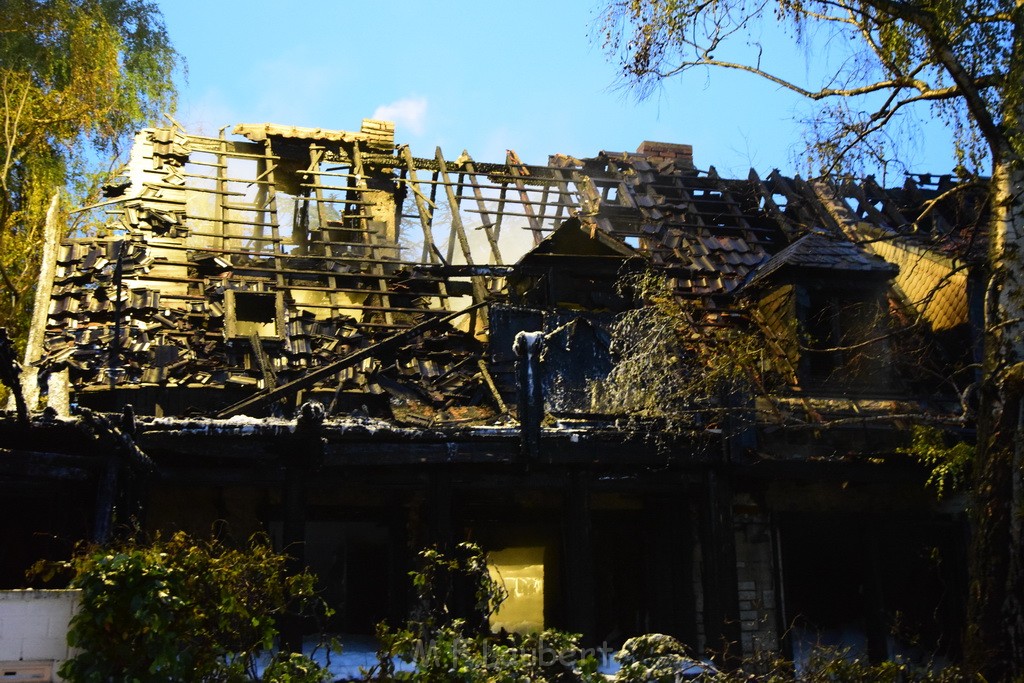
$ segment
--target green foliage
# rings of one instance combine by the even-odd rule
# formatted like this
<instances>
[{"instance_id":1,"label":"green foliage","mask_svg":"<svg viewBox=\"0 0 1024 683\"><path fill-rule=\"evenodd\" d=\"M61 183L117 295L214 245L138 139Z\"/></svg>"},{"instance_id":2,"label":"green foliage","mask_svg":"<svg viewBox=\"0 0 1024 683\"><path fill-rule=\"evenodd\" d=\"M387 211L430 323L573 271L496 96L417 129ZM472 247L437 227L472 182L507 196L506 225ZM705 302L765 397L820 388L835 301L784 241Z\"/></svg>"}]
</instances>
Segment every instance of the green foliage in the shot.
<instances>
[{"instance_id":1,"label":"green foliage","mask_svg":"<svg viewBox=\"0 0 1024 683\"><path fill-rule=\"evenodd\" d=\"M693 658L682 643L668 635L655 633L643 635L628 639L615 657L621 666L615 677L615 681L625 683L642 683L648 681L671 683L683 679L683 675L693 675L704 668L702 664Z\"/></svg>"},{"instance_id":2,"label":"green foliage","mask_svg":"<svg viewBox=\"0 0 1024 683\"><path fill-rule=\"evenodd\" d=\"M764 673L753 674L749 672L755 668L746 665L733 672L716 672L701 679L707 683L736 683L754 681L762 683L787 683L793 681L804 683L965 683L974 679L957 667L952 666L941 668L913 664L899 658L875 664L855 656L846 648L817 647L812 650L805 665L799 673L795 672L791 663L783 660L759 663L757 668Z\"/></svg>"},{"instance_id":3,"label":"green foliage","mask_svg":"<svg viewBox=\"0 0 1024 683\"><path fill-rule=\"evenodd\" d=\"M466 573L464 587L476 587L476 609L488 611L473 618L479 624L501 604L491 599L502 594L497 586L483 586L490 580L483 552L474 544L462 544L454 556L432 549L419 554L424 566L411 573L418 596L434 610L429 616L420 611L401 628L378 624L379 664L365 674L366 680L434 683L521 682L595 683L610 680L597 672L597 659L579 646L579 636L554 630L523 636L515 634L494 634L472 629L448 608L455 603L450 574ZM761 653L743 661L737 669L724 672L694 658L683 644L671 636L655 633L629 638L615 658L622 666L611 680L626 683L669 682L692 680L704 683L958 683L975 680L956 667L936 668L897 660L872 664L854 656L848 649L815 648L798 674L792 663L772 653ZM433 585L440 578L441 587Z\"/></svg>"},{"instance_id":4,"label":"green foliage","mask_svg":"<svg viewBox=\"0 0 1024 683\"><path fill-rule=\"evenodd\" d=\"M912 455L931 470L926 484L935 489L937 496L941 499L947 495L963 490L968 482L975 451L972 445L959 441L949 445L945 432L932 426L914 425L911 432L911 445L907 448L898 449L900 453Z\"/></svg>"},{"instance_id":5,"label":"green foliage","mask_svg":"<svg viewBox=\"0 0 1024 683\"><path fill-rule=\"evenodd\" d=\"M888 0L776 0L770 3L747 0L607 0L598 22L599 37L609 57L618 64L625 84L642 97L649 96L663 79L695 70L703 80L708 66L750 73L815 103L808 125L808 172L815 175L830 172L875 172L899 161L900 153L915 151L907 147L918 121L939 117L954 134L953 151L961 175L980 173L987 161L1010 152L1019 158L1024 150L1020 115L1024 89L1021 73L1019 8L1009 0L922 0L918 2L892 2ZM779 38L787 38L803 47L807 68L786 49Z\"/></svg>"},{"instance_id":6,"label":"green foliage","mask_svg":"<svg viewBox=\"0 0 1024 683\"><path fill-rule=\"evenodd\" d=\"M421 568L410 573L419 603L405 626L397 628L382 623L377 626L379 664L366 674L367 680L433 682L523 682L530 681L567 683L604 681L596 672L596 660L579 649L578 636L554 630L529 635L489 633L488 619L507 596L505 590L490 577L484 553L476 544L462 543L450 555L433 548L420 552ZM412 666L398 668L399 660Z\"/></svg>"},{"instance_id":7,"label":"green foliage","mask_svg":"<svg viewBox=\"0 0 1024 683\"><path fill-rule=\"evenodd\" d=\"M410 573L417 600L412 616L412 622L418 625L417 630L425 636L441 626L449 626L458 621L463 631L478 633L489 630L489 618L507 597L505 589L491 578L484 553L475 543L459 543L449 555L435 548L426 549L420 552L421 567Z\"/></svg>"},{"instance_id":8,"label":"green foliage","mask_svg":"<svg viewBox=\"0 0 1024 683\"><path fill-rule=\"evenodd\" d=\"M703 683L790 683L797 681L804 683L960 683L973 680L957 667L942 668L912 664L901 659L872 664L856 656L847 648L815 647L798 674L791 662L768 652L745 659L736 670L720 671L693 658L682 644L670 636L659 634L645 634L626 641L616 658L622 666L613 679L623 683L641 683L649 681L670 682L681 680L694 680Z\"/></svg>"},{"instance_id":9,"label":"green foliage","mask_svg":"<svg viewBox=\"0 0 1024 683\"><path fill-rule=\"evenodd\" d=\"M676 295L668 278L651 270L623 275L618 285L620 293L639 304L620 315L612 330L612 349L617 359L609 377L591 387L595 410L613 414L618 413L641 419L654 419L664 422L666 433L680 432L693 426L696 418L716 420L728 397L747 394L761 384L760 367L764 345L755 333L734 324L723 326L708 318L715 314Z\"/></svg>"},{"instance_id":10,"label":"green foliage","mask_svg":"<svg viewBox=\"0 0 1024 683\"><path fill-rule=\"evenodd\" d=\"M308 657L298 653L282 652L276 654L264 671L261 680L276 683L324 683L330 680L329 672Z\"/></svg>"},{"instance_id":11,"label":"green foliage","mask_svg":"<svg viewBox=\"0 0 1024 683\"><path fill-rule=\"evenodd\" d=\"M423 640L407 629L396 629L380 626L377 633L381 646L378 653L380 664L367 674L367 680L433 682L462 681L466 683L509 681L528 681L568 683L604 681L597 673L597 660L592 656L586 656L580 648L577 636L554 630L546 630L538 634L480 635L471 638L463 635L464 626L458 619L432 632L430 640ZM411 667L395 668L396 660L406 662Z\"/></svg>"},{"instance_id":12,"label":"green foliage","mask_svg":"<svg viewBox=\"0 0 1024 683\"><path fill-rule=\"evenodd\" d=\"M286 576L286 557L273 551L265 539L255 537L244 550L229 548L217 541L198 542L181 532L146 545L86 549L61 566L75 573L70 586L81 590L81 608L71 621L67 642L81 651L61 667L60 676L75 683L98 683L113 680L151 683L179 681L245 681L254 678L256 658L273 647L279 619L286 614L313 614L327 611L314 593L314 577L308 573ZM299 655L281 655L271 661L261 680L302 683L321 683L326 675L315 663Z\"/></svg>"},{"instance_id":13,"label":"green foliage","mask_svg":"<svg viewBox=\"0 0 1024 683\"><path fill-rule=\"evenodd\" d=\"M965 683L973 679L957 667L940 668L913 664L901 659L872 664L856 656L847 648L815 647L798 673L795 669L793 663L771 654L745 659L736 670L721 671L692 659L687 653L685 647L670 637L660 634L648 634L628 640L616 657L623 665L613 680L625 683L640 683L649 681L668 682L691 680L701 683L855 683Z\"/></svg>"},{"instance_id":14,"label":"green foliage","mask_svg":"<svg viewBox=\"0 0 1024 683\"><path fill-rule=\"evenodd\" d=\"M0 326L7 327L16 339L24 336L39 266L41 234L50 197L60 189L70 192L75 203L85 203L97 192L99 173L119 153L136 128L174 106L173 74L181 59L172 48L157 5L150 0L5 0L0 18L0 258Z\"/></svg>"},{"instance_id":15,"label":"green foliage","mask_svg":"<svg viewBox=\"0 0 1024 683\"><path fill-rule=\"evenodd\" d=\"M841 649L817 648L811 652L806 670L802 677L812 683L918 683L931 682L940 683L969 680L965 678L965 674L954 667L937 670L927 667L915 666L900 659L873 664L856 657L851 656L849 652Z\"/></svg>"}]
</instances>

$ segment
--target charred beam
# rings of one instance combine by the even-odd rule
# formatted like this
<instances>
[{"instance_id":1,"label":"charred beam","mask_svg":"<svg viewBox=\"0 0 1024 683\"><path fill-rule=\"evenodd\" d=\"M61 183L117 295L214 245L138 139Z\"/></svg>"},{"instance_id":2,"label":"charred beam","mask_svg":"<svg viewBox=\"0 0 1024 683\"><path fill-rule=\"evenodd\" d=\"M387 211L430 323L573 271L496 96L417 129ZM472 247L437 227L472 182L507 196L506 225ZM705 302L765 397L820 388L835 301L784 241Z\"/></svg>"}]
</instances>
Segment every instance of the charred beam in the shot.
<instances>
[{"instance_id":1,"label":"charred beam","mask_svg":"<svg viewBox=\"0 0 1024 683\"><path fill-rule=\"evenodd\" d=\"M293 396L300 390L311 387L320 381L379 353L393 349L427 331L440 326L481 307L488 302L478 302L460 311L432 320L426 321L410 328L394 334L380 342L354 352L334 362L312 370L302 377L236 403L220 411L215 418L226 418L242 414L247 410L264 406L281 398Z\"/></svg>"}]
</instances>

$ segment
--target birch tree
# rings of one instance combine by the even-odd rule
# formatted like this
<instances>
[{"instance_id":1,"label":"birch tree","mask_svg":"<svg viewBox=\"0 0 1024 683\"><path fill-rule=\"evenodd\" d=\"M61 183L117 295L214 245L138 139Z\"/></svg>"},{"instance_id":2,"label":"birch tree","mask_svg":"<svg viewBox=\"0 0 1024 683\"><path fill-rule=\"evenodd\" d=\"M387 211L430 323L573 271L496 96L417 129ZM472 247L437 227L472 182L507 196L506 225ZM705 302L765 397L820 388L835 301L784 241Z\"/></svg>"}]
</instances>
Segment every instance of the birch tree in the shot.
<instances>
[{"instance_id":1,"label":"birch tree","mask_svg":"<svg viewBox=\"0 0 1024 683\"><path fill-rule=\"evenodd\" d=\"M971 507L970 579L965 644L966 663L990 681L1024 678L1024 559L1022 555L1022 482L1024 402L1024 168L1024 2L1006 0L612 0L604 10L600 24L606 49L620 66L626 83L643 97L665 79L695 71L734 70L767 80L816 104L809 149L823 172L853 167L861 160L888 161L894 153L892 128L907 113L942 119L951 128L958 173L966 180L981 169L990 168L985 349ZM758 37L765 26L780 26L810 54L826 45L828 59L814 59L814 64L772 66L772 55Z\"/></svg>"},{"instance_id":2,"label":"birch tree","mask_svg":"<svg viewBox=\"0 0 1024 683\"><path fill-rule=\"evenodd\" d=\"M0 5L0 327L7 327L16 339L24 336L39 264L41 232L50 198L56 190L68 191L75 201L85 201L98 184L90 180L118 154L135 129L173 105L174 91L172 77L181 60L170 44L158 7L148 0L4 0Z\"/></svg>"}]
</instances>

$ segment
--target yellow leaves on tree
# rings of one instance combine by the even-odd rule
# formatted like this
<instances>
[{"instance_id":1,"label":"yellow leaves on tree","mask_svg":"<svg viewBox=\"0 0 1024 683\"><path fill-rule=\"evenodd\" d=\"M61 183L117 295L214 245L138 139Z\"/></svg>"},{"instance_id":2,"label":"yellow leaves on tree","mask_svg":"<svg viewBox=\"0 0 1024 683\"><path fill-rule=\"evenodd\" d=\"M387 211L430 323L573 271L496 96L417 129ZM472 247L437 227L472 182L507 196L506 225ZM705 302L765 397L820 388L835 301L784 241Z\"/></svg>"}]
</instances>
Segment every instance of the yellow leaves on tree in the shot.
<instances>
[{"instance_id":1,"label":"yellow leaves on tree","mask_svg":"<svg viewBox=\"0 0 1024 683\"><path fill-rule=\"evenodd\" d=\"M51 195L64 190L75 203L87 202L97 190L99 177L135 130L173 105L174 91L172 77L181 60L171 46L160 13L150 0L8 0L0 17L0 327L7 327L15 338L24 337L38 268L40 234Z\"/></svg>"}]
</instances>

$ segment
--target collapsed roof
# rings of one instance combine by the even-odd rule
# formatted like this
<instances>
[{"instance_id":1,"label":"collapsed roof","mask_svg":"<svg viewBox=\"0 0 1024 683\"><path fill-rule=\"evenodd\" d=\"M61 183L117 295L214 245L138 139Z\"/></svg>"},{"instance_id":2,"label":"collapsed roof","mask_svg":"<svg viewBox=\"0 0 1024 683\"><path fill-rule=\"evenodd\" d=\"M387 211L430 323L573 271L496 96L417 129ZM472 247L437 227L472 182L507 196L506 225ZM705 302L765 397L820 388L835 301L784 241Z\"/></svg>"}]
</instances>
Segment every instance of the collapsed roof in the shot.
<instances>
[{"instance_id":1,"label":"collapsed roof","mask_svg":"<svg viewBox=\"0 0 1024 683\"><path fill-rule=\"evenodd\" d=\"M954 229L960 245L974 245L964 226L982 222L978 193L947 200L949 178L911 177L899 190L884 190L871 179L863 183L814 184L773 174L731 180L694 168L690 146L645 141L635 153L602 152L589 159L554 154L545 165L524 164L512 150L500 163L475 162L466 151L454 159L415 156L407 145L395 145L392 123L365 119L358 133L246 123L233 131L247 140L193 136L177 127L141 130L124 174L106 186L101 230L64 240L55 256L56 274L39 292L49 305L46 333L36 363L49 375L66 372L81 405L117 410L127 403L152 414L286 414L305 399L317 398L334 414L368 413L416 425L487 421L510 411L515 391L511 337L516 330L562 330L572 317L563 311L586 310L597 335L607 331L607 316L626 305L615 294L614 280L626 263L638 260L665 273L677 295L698 301L708 316L726 315L741 292L785 269L818 269L890 279L900 255L850 241L879 231L904 236L906 245L940 259ZM941 312L951 324L968 315L955 302Z\"/></svg>"}]
</instances>

